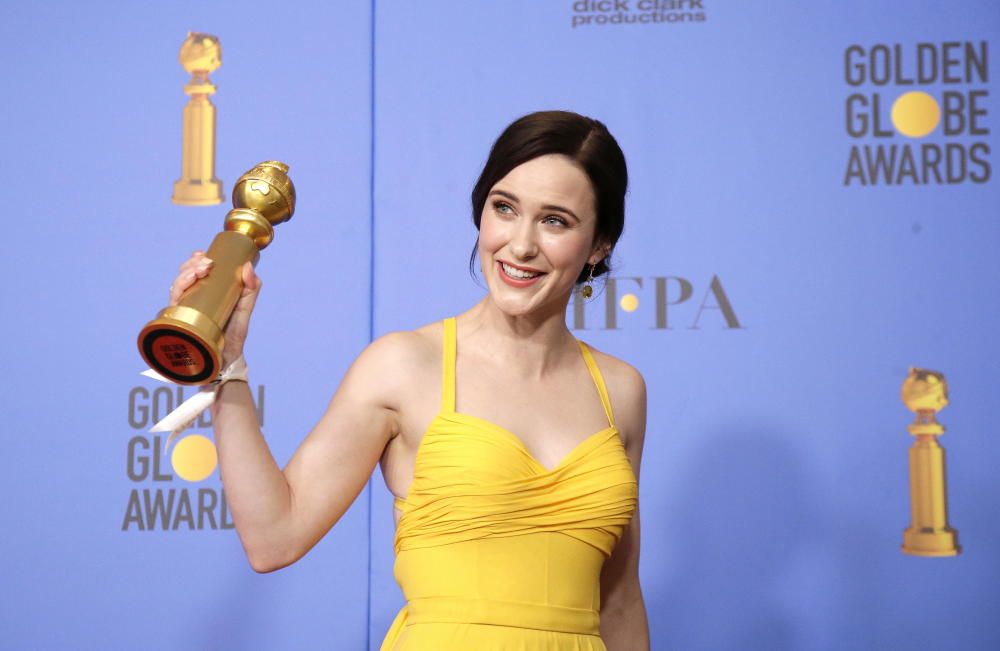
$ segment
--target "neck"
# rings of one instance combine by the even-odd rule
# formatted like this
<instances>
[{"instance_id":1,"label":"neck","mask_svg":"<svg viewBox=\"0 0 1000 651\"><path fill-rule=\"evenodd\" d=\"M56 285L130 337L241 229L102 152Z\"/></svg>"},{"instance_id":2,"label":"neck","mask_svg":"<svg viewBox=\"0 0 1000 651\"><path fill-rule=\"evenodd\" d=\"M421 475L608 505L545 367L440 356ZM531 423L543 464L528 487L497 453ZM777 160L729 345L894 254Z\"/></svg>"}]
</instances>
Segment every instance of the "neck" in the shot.
<instances>
[{"instance_id":1,"label":"neck","mask_svg":"<svg viewBox=\"0 0 1000 651\"><path fill-rule=\"evenodd\" d=\"M483 351L484 355L494 360L502 360L503 365L524 379L541 379L552 369L560 366L568 355L578 355L576 339L566 325L565 315L569 297L560 304L521 315L511 315L503 312L494 302L488 293L480 302L458 317L460 337L467 350Z\"/></svg>"}]
</instances>

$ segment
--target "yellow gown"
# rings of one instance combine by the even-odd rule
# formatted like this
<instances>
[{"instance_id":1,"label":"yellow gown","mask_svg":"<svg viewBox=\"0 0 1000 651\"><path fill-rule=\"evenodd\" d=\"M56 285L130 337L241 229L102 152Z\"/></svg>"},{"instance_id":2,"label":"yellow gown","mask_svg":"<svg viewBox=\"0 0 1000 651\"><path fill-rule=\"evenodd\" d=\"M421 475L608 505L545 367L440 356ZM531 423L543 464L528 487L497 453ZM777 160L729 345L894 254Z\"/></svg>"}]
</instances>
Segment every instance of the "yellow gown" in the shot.
<instances>
[{"instance_id":1,"label":"yellow gown","mask_svg":"<svg viewBox=\"0 0 1000 651\"><path fill-rule=\"evenodd\" d=\"M414 479L406 498L395 500L401 512L396 531L394 575L408 601L395 618L380 648L385 651L607 651L599 632L600 572L637 508L637 482L616 427L603 378L586 343L578 342L610 424L586 438L552 469L544 468L527 450L517 435L489 421L455 411L456 326L453 317L444 319L442 407L424 435L416 455Z\"/></svg>"}]
</instances>

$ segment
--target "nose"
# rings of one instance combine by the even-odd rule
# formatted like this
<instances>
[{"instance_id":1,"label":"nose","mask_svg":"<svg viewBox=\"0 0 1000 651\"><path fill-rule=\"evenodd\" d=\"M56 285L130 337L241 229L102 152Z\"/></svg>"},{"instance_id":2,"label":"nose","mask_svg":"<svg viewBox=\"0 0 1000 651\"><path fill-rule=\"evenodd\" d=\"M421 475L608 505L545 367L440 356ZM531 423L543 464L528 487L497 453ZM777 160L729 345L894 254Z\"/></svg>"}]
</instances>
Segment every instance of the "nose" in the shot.
<instances>
[{"instance_id":1,"label":"nose","mask_svg":"<svg viewBox=\"0 0 1000 651\"><path fill-rule=\"evenodd\" d=\"M518 223L513 232L510 244L511 252L521 260L527 260L536 256L538 252L537 234L535 230L535 225L533 220L525 218L521 218Z\"/></svg>"}]
</instances>

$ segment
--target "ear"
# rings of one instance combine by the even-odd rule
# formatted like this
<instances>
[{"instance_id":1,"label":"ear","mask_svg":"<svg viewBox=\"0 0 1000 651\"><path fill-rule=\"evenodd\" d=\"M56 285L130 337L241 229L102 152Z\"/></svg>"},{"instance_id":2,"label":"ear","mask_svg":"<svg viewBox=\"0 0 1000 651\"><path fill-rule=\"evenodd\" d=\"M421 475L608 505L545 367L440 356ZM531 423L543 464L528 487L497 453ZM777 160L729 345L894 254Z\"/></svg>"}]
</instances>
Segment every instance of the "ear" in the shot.
<instances>
[{"instance_id":1,"label":"ear","mask_svg":"<svg viewBox=\"0 0 1000 651\"><path fill-rule=\"evenodd\" d=\"M609 255L611 247L607 244L599 241L595 245L587 261L588 264L595 265L606 258Z\"/></svg>"}]
</instances>

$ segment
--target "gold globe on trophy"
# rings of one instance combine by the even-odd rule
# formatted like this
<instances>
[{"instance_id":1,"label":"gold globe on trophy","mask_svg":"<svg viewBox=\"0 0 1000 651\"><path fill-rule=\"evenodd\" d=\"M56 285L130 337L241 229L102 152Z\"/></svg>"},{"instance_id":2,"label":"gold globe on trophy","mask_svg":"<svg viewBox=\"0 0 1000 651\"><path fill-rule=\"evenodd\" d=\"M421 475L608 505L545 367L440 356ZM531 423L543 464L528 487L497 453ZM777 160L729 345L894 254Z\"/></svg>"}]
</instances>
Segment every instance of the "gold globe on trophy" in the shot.
<instances>
[{"instance_id":1,"label":"gold globe on trophy","mask_svg":"<svg viewBox=\"0 0 1000 651\"><path fill-rule=\"evenodd\" d=\"M215 263L206 277L200 279L182 295L177 305L165 308L143 328L138 338L139 352L148 365L163 376L179 384L200 385L211 383L220 372L223 330L241 294L243 265L249 261L256 265L260 251L270 244L274 236L274 226L290 219L293 214L296 200L294 187L288 175L288 166L278 161L267 161L259 164L239 178L233 190L233 208L226 216L223 231L215 237L206 254Z\"/></svg>"},{"instance_id":2,"label":"gold globe on trophy","mask_svg":"<svg viewBox=\"0 0 1000 651\"><path fill-rule=\"evenodd\" d=\"M192 206L214 205L222 202L223 190L221 181L215 177L215 148L216 110L209 97L216 92L216 87L207 76L220 67L222 59L221 46L216 36L201 33L189 32L180 50L179 60L184 69L193 76L183 90L190 98L183 111L182 166L181 178L174 183L172 201L177 204Z\"/></svg>"},{"instance_id":3,"label":"gold globe on trophy","mask_svg":"<svg viewBox=\"0 0 1000 651\"><path fill-rule=\"evenodd\" d=\"M904 531L902 551L911 555L937 557L957 555L961 550L957 540L958 532L948 525L944 450L936 439L946 430L936 419L936 413L948 404L947 384L942 373L923 369L911 368L901 388L901 398L908 408L916 414L916 420L907 427L916 440L909 452L911 515L911 526Z\"/></svg>"}]
</instances>

